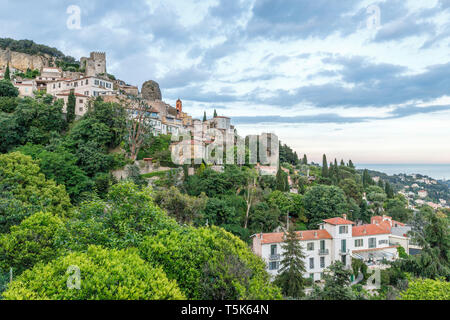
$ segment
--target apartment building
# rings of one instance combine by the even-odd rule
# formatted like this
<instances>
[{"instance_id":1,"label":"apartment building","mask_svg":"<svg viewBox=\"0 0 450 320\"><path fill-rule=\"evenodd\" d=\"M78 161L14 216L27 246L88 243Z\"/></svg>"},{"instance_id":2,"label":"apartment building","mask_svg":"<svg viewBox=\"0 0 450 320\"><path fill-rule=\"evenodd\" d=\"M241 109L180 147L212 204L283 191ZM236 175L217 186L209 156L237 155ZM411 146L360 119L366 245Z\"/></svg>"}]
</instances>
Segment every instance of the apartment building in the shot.
<instances>
[{"instance_id":1,"label":"apartment building","mask_svg":"<svg viewBox=\"0 0 450 320\"><path fill-rule=\"evenodd\" d=\"M319 226L318 230L297 231L305 256L304 260L306 271L305 276L317 281L322 280L324 270L337 261L342 262L346 268L351 268L351 263L352 259L359 259L364 261L369 264L377 264L384 260L394 260L398 258L398 253L397 248L401 244L393 244L390 242L391 230L384 225L370 224L357 226L345 216L324 220ZM261 233L253 236L253 244L252 248L255 254L261 256L267 265L267 269L270 275L276 276L279 272L284 251L283 246L285 233Z\"/></svg>"}]
</instances>

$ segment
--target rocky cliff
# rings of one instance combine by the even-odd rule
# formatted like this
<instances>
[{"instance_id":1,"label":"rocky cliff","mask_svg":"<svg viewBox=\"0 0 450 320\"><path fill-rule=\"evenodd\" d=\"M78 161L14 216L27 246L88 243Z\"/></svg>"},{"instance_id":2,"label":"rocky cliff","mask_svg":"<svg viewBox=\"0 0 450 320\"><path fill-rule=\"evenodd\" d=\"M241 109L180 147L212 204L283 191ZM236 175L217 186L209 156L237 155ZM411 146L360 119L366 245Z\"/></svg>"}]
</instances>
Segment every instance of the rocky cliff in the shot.
<instances>
[{"instance_id":1,"label":"rocky cliff","mask_svg":"<svg viewBox=\"0 0 450 320\"><path fill-rule=\"evenodd\" d=\"M39 70L43 67L49 66L50 62L54 59L48 55L32 55L13 51L0 49L0 68L4 67L9 63L10 67L11 67L25 71L29 68L30 70L39 69Z\"/></svg>"}]
</instances>

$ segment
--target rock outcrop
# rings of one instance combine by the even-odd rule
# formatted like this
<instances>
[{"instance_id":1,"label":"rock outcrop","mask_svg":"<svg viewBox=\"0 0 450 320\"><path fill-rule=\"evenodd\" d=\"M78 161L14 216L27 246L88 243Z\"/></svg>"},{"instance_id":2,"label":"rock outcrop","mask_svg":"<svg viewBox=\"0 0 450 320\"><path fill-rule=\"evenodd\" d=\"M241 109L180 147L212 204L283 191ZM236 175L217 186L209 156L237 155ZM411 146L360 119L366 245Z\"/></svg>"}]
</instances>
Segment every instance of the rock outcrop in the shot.
<instances>
[{"instance_id":1,"label":"rock outcrop","mask_svg":"<svg viewBox=\"0 0 450 320\"><path fill-rule=\"evenodd\" d=\"M141 93L143 98L152 101L158 100L162 100L162 97L160 88L158 83L152 80L150 80L145 82L142 86Z\"/></svg>"},{"instance_id":2,"label":"rock outcrop","mask_svg":"<svg viewBox=\"0 0 450 320\"><path fill-rule=\"evenodd\" d=\"M40 70L43 67L47 67L53 59L49 56L43 55L32 55L13 51L0 49L0 68L4 67L9 63L10 67L18 69L24 71L26 71L28 68L32 70L36 69Z\"/></svg>"}]
</instances>

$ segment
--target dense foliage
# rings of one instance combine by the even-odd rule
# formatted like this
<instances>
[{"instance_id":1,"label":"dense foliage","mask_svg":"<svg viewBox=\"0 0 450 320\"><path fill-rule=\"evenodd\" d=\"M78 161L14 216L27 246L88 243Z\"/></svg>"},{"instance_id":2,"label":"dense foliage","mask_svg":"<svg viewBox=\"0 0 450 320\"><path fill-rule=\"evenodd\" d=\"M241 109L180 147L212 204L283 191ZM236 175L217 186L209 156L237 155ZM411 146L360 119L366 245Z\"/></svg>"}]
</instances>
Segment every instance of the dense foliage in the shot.
<instances>
[{"instance_id":1,"label":"dense foliage","mask_svg":"<svg viewBox=\"0 0 450 320\"><path fill-rule=\"evenodd\" d=\"M175 281L168 280L161 267L154 267L141 259L136 250L109 250L94 246L90 246L86 252L75 252L58 258L47 264L42 263L31 269L26 271L11 284L3 295L4 299L11 300L23 299L30 300L87 300L156 300L179 299L184 298ZM76 288L76 270L80 271L79 289Z\"/></svg>"}]
</instances>

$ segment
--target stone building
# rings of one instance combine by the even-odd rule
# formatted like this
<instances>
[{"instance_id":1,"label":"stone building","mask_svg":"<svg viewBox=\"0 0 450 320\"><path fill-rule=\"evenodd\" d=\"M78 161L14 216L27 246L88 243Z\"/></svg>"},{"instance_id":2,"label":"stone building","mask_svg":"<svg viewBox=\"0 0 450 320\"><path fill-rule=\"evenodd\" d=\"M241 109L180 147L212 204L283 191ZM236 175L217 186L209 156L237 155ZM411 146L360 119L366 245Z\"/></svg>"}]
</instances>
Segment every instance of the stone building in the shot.
<instances>
[{"instance_id":1,"label":"stone building","mask_svg":"<svg viewBox=\"0 0 450 320\"><path fill-rule=\"evenodd\" d=\"M107 71L106 70L106 53L104 52L91 52L89 58L83 57L80 60L80 66L85 69L85 73L87 77L95 76L100 75L106 75Z\"/></svg>"}]
</instances>

